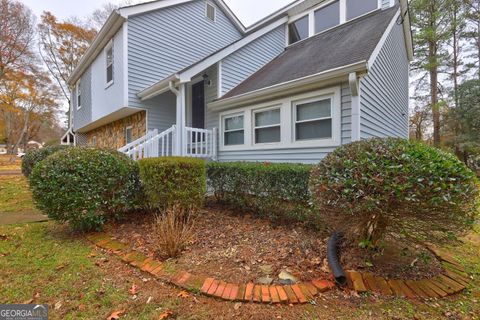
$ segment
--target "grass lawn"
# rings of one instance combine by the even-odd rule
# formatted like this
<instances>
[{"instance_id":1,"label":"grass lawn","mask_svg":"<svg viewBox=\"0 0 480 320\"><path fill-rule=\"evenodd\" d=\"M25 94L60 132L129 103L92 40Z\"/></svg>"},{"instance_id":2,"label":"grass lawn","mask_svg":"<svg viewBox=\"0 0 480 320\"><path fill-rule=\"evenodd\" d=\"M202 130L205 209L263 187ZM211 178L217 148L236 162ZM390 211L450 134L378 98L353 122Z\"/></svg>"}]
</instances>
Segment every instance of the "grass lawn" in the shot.
<instances>
[{"instance_id":1,"label":"grass lawn","mask_svg":"<svg viewBox=\"0 0 480 320\"><path fill-rule=\"evenodd\" d=\"M372 295L356 296L348 292L336 291L317 298L316 305L294 306L269 306L250 304L237 305L191 294L184 298L179 296L180 290L150 278L145 274L123 263L113 255L94 248L80 236L70 233L68 229L51 222L18 225L0 226L0 303L45 303L49 305L50 319L106 319L113 311L123 311L119 319L158 319L167 311L173 311L172 319L352 319L480 319L480 227L464 243L452 248L452 252L460 259L474 279L467 292L450 298L423 303L404 299L384 298ZM19 176L1 177L0 184L0 211L12 211L33 208L25 180ZM129 292L134 283L138 288L137 292Z\"/></svg>"}]
</instances>

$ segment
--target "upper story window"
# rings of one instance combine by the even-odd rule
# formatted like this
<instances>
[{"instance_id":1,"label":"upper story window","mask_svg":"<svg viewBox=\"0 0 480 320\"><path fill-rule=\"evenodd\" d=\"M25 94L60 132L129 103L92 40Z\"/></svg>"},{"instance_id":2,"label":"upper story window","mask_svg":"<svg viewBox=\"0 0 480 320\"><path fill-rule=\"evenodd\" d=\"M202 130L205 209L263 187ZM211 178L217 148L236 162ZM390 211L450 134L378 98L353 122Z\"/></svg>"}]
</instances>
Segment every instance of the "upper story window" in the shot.
<instances>
[{"instance_id":1,"label":"upper story window","mask_svg":"<svg viewBox=\"0 0 480 320\"><path fill-rule=\"evenodd\" d=\"M224 120L224 146L243 145L244 143L244 114L224 117L223 122Z\"/></svg>"},{"instance_id":2,"label":"upper story window","mask_svg":"<svg viewBox=\"0 0 480 320\"><path fill-rule=\"evenodd\" d=\"M296 21L289 24L289 43L292 44L308 37L309 35L309 19L308 15L304 17L297 20Z\"/></svg>"},{"instance_id":3,"label":"upper story window","mask_svg":"<svg viewBox=\"0 0 480 320\"><path fill-rule=\"evenodd\" d=\"M378 8L378 0L361 0L363 1L355 0L346 0L346 8L347 12L346 14L347 20L350 20L367 13L374 10Z\"/></svg>"},{"instance_id":4,"label":"upper story window","mask_svg":"<svg viewBox=\"0 0 480 320\"><path fill-rule=\"evenodd\" d=\"M295 124L295 140L298 141L324 139L332 139L333 133L332 98L326 99L297 102L294 104Z\"/></svg>"},{"instance_id":5,"label":"upper story window","mask_svg":"<svg viewBox=\"0 0 480 320\"><path fill-rule=\"evenodd\" d=\"M216 20L216 10L215 6L210 3L206 2L206 16L209 20L214 21Z\"/></svg>"},{"instance_id":6,"label":"upper story window","mask_svg":"<svg viewBox=\"0 0 480 320\"><path fill-rule=\"evenodd\" d=\"M321 4L305 12L305 15L299 19L288 24L288 38L289 44L293 44L315 34L319 33L356 18L379 8L379 0L332 0L330 1L325 1ZM292 20L297 18L293 17Z\"/></svg>"},{"instance_id":7,"label":"upper story window","mask_svg":"<svg viewBox=\"0 0 480 320\"><path fill-rule=\"evenodd\" d=\"M338 0L334 2L321 8L314 13L315 25L315 33L318 33L333 27L340 24L340 4Z\"/></svg>"},{"instance_id":8,"label":"upper story window","mask_svg":"<svg viewBox=\"0 0 480 320\"><path fill-rule=\"evenodd\" d=\"M254 112L254 118L255 120L254 124L255 144L269 143L273 143L280 142L281 140L280 108L273 109L262 111L258 111Z\"/></svg>"},{"instance_id":9,"label":"upper story window","mask_svg":"<svg viewBox=\"0 0 480 320\"><path fill-rule=\"evenodd\" d=\"M82 104L81 93L82 93L81 86L81 80L78 80L76 87L77 106L77 110L81 108Z\"/></svg>"},{"instance_id":10,"label":"upper story window","mask_svg":"<svg viewBox=\"0 0 480 320\"><path fill-rule=\"evenodd\" d=\"M113 43L111 43L106 47L105 51L106 61L106 85L108 86L112 84L113 82L113 58L114 53L113 48Z\"/></svg>"}]
</instances>

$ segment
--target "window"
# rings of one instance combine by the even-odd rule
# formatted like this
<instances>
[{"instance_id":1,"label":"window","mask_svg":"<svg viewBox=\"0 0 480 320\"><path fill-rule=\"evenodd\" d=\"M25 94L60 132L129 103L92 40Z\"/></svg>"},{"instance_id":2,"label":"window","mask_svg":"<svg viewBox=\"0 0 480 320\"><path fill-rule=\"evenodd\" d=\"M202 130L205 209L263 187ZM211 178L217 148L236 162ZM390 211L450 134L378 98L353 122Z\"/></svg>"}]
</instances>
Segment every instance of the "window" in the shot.
<instances>
[{"instance_id":1,"label":"window","mask_svg":"<svg viewBox=\"0 0 480 320\"><path fill-rule=\"evenodd\" d=\"M296 21L289 24L289 43L292 44L304 39L308 37L309 35L309 20L308 15Z\"/></svg>"},{"instance_id":2,"label":"window","mask_svg":"<svg viewBox=\"0 0 480 320\"><path fill-rule=\"evenodd\" d=\"M216 9L212 4L207 2L206 5L206 15L209 20L214 21L215 21L216 17Z\"/></svg>"},{"instance_id":3,"label":"window","mask_svg":"<svg viewBox=\"0 0 480 320\"><path fill-rule=\"evenodd\" d=\"M321 139L329 139L333 137L332 127L333 129L332 104L332 98L298 103L294 103L295 122L295 140L297 141Z\"/></svg>"},{"instance_id":4,"label":"window","mask_svg":"<svg viewBox=\"0 0 480 320\"><path fill-rule=\"evenodd\" d=\"M229 116L224 118L224 146L242 145L244 144L244 115L237 115L235 116Z\"/></svg>"},{"instance_id":5,"label":"window","mask_svg":"<svg viewBox=\"0 0 480 320\"><path fill-rule=\"evenodd\" d=\"M81 82L80 79L77 83L76 87L77 103L77 110L81 108L82 104L81 95Z\"/></svg>"},{"instance_id":6,"label":"window","mask_svg":"<svg viewBox=\"0 0 480 320\"><path fill-rule=\"evenodd\" d=\"M282 141L281 140L280 113L280 109L274 109L270 110L254 112L254 126L255 142L256 144L267 143L273 143Z\"/></svg>"},{"instance_id":7,"label":"window","mask_svg":"<svg viewBox=\"0 0 480 320\"><path fill-rule=\"evenodd\" d=\"M132 126L128 126L130 127L126 127L125 132L125 143L127 144L131 144L129 143L133 142L133 130Z\"/></svg>"},{"instance_id":8,"label":"window","mask_svg":"<svg viewBox=\"0 0 480 320\"><path fill-rule=\"evenodd\" d=\"M113 83L113 44L110 44L106 49L106 81L107 85L109 85Z\"/></svg>"},{"instance_id":9,"label":"window","mask_svg":"<svg viewBox=\"0 0 480 320\"><path fill-rule=\"evenodd\" d=\"M339 0L335 2L330 4L314 12L315 24L315 33L318 33L333 27L340 24L340 7Z\"/></svg>"},{"instance_id":10,"label":"window","mask_svg":"<svg viewBox=\"0 0 480 320\"><path fill-rule=\"evenodd\" d=\"M95 146L97 145L97 139L95 135L92 139L92 145Z\"/></svg>"},{"instance_id":11,"label":"window","mask_svg":"<svg viewBox=\"0 0 480 320\"><path fill-rule=\"evenodd\" d=\"M350 20L367 13L374 10L378 8L378 0L361 0L363 1L355 0L347 0L346 6L347 10L347 20Z\"/></svg>"}]
</instances>

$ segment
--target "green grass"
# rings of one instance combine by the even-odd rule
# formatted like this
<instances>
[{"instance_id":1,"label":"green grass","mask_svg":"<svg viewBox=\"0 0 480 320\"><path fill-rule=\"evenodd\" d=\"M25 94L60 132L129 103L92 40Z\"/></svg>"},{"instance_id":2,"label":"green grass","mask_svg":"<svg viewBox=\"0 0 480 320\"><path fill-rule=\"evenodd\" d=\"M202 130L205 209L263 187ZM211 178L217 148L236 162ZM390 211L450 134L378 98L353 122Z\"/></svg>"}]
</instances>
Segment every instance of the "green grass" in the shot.
<instances>
[{"instance_id":1,"label":"green grass","mask_svg":"<svg viewBox=\"0 0 480 320\"><path fill-rule=\"evenodd\" d=\"M18 175L14 176L0 176L0 212L15 212L29 210L35 210L34 206L30 191L28 187L28 183L26 179L22 176Z\"/></svg>"}]
</instances>

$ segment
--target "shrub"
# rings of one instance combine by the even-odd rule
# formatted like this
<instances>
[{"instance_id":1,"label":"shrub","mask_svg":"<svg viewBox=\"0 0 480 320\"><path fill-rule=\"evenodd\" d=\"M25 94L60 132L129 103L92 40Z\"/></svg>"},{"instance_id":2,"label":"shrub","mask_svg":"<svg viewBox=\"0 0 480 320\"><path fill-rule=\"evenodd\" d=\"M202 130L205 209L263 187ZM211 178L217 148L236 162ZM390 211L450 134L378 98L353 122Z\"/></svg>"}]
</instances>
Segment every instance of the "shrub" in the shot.
<instances>
[{"instance_id":1,"label":"shrub","mask_svg":"<svg viewBox=\"0 0 480 320\"><path fill-rule=\"evenodd\" d=\"M453 155L420 143L391 138L389 139L374 139L353 143L339 148L329 155L312 170L310 186L314 201L319 213L330 227L344 232L345 236L351 240L369 240L375 243L387 233L414 237L434 237L459 232L467 228L475 214L476 200L478 193L475 175Z\"/></svg>"},{"instance_id":2,"label":"shrub","mask_svg":"<svg viewBox=\"0 0 480 320\"><path fill-rule=\"evenodd\" d=\"M22 159L22 172L24 176L28 178L36 164L45 159L49 156L61 150L68 148L68 146L60 145L56 145L54 146L50 146L39 149L30 150L26 152L26 153Z\"/></svg>"},{"instance_id":3,"label":"shrub","mask_svg":"<svg viewBox=\"0 0 480 320\"><path fill-rule=\"evenodd\" d=\"M206 190L205 163L203 160L193 158L171 157L165 157L161 158L154 158L139 160L140 176L147 204L150 209L159 209L163 210L176 204L184 208L198 208L202 206L204 199Z\"/></svg>"},{"instance_id":4,"label":"shrub","mask_svg":"<svg viewBox=\"0 0 480 320\"><path fill-rule=\"evenodd\" d=\"M480 154L476 154L478 155L473 155L470 157L469 158L467 162L469 168L473 171L480 177Z\"/></svg>"},{"instance_id":5,"label":"shrub","mask_svg":"<svg viewBox=\"0 0 480 320\"><path fill-rule=\"evenodd\" d=\"M74 230L87 231L95 229L100 229L108 218L117 217L122 213L132 208L135 204L136 197L140 192L140 188L137 164L122 154L115 151L89 148L70 148L56 153L41 162L34 168L30 177L30 183L36 205L51 218L60 222L68 222Z\"/></svg>"},{"instance_id":6,"label":"shrub","mask_svg":"<svg viewBox=\"0 0 480 320\"><path fill-rule=\"evenodd\" d=\"M249 210L259 215L273 220L304 221L310 219L310 196L308 187L309 175L311 166L307 165L293 164L249 163L242 162L226 163L213 162L207 164L207 175L208 185L212 190L217 200L223 202L231 204L242 210Z\"/></svg>"},{"instance_id":7,"label":"shrub","mask_svg":"<svg viewBox=\"0 0 480 320\"><path fill-rule=\"evenodd\" d=\"M191 215L190 209L186 209L179 205L175 205L167 209L165 213L156 216L153 226L155 242L157 248L161 255L167 258L173 258L178 257L185 248L188 242L190 242L193 238L193 221Z\"/></svg>"}]
</instances>

